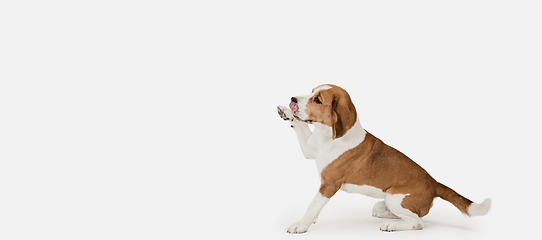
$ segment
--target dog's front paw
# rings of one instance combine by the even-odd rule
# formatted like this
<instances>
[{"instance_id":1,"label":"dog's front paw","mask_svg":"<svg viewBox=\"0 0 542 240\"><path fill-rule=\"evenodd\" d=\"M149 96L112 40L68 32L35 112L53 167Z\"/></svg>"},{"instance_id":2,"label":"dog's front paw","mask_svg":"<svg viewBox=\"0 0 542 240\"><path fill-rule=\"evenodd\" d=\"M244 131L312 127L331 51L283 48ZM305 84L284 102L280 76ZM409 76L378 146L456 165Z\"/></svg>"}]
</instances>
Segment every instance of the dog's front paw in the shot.
<instances>
[{"instance_id":1,"label":"dog's front paw","mask_svg":"<svg viewBox=\"0 0 542 240\"><path fill-rule=\"evenodd\" d=\"M287 107L282 106L278 106L277 109L279 115L283 120L288 121L294 121L294 119L293 112Z\"/></svg>"},{"instance_id":2,"label":"dog's front paw","mask_svg":"<svg viewBox=\"0 0 542 240\"><path fill-rule=\"evenodd\" d=\"M307 232L311 224L310 222L308 223L299 222L292 225L288 228L287 232L293 234L299 234Z\"/></svg>"}]
</instances>

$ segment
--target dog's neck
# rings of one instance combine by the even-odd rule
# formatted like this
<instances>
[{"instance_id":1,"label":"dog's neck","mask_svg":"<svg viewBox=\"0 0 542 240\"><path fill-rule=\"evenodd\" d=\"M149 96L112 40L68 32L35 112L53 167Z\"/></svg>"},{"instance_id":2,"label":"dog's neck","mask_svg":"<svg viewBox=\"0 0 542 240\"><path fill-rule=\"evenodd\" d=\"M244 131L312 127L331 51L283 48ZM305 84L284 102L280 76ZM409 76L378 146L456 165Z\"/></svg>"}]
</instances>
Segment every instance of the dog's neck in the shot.
<instances>
[{"instance_id":1,"label":"dog's neck","mask_svg":"<svg viewBox=\"0 0 542 240\"><path fill-rule=\"evenodd\" d=\"M324 124L319 123L315 122L313 124L315 127L313 133L318 135L320 139L324 141L343 142L357 142L361 143L365 137L366 132L361 125L358 117L355 124L349 129L345 135L339 138L332 140L332 128Z\"/></svg>"},{"instance_id":2,"label":"dog's neck","mask_svg":"<svg viewBox=\"0 0 542 240\"><path fill-rule=\"evenodd\" d=\"M359 145L365 138L366 132L361 125L358 118L353 127L343 136L332 140L332 128L326 125L318 123L314 124L315 128L310 140L316 149L316 162L319 176L324 168L343 153Z\"/></svg>"},{"instance_id":3,"label":"dog's neck","mask_svg":"<svg viewBox=\"0 0 542 240\"><path fill-rule=\"evenodd\" d=\"M346 138L342 141L347 141L351 142L352 141L360 143L363 141L367 132L365 130L361 125L359 119L358 117L356 120L356 122L352 128L342 137L338 139Z\"/></svg>"}]
</instances>

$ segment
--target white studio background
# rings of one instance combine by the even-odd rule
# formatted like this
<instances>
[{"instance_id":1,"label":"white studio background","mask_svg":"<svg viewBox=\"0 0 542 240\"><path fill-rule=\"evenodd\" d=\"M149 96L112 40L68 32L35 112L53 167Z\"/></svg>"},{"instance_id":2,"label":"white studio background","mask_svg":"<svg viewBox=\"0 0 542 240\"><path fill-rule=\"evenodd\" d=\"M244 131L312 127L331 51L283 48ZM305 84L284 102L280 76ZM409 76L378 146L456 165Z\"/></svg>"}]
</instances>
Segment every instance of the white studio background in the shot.
<instances>
[{"instance_id":1,"label":"white studio background","mask_svg":"<svg viewBox=\"0 0 542 240\"><path fill-rule=\"evenodd\" d=\"M0 5L0 239L215 239L220 238L253 239L380 238L473 239L483 237L527 237L538 227L535 218L541 214L539 204L540 123L542 66L542 4L538 1L283 1L114 1L3 1ZM426 227L423 231L386 233L377 230L383 220L370 217L374 199L339 192L324 209L317 224L302 236L286 235L286 228L301 217L319 186L314 162L303 158L293 132L276 114L276 105L287 105L291 96L305 94L321 83L334 83L350 91L364 128L414 159L438 180L476 202L493 197L493 208L486 217L466 218L450 204L437 198L430 214L424 218Z\"/></svg>"}]
</instances>

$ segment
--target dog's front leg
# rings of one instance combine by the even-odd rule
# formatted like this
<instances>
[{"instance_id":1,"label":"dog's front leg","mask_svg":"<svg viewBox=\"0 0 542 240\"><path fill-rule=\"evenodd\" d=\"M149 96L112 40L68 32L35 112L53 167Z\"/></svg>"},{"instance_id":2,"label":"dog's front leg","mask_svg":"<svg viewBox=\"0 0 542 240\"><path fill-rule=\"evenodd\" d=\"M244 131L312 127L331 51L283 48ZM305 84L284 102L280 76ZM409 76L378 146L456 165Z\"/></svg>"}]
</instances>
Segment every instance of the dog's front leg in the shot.
<instances>
[{"instance_id":1,"label":"dog's front leg","mask_svg":"<svg viewBox=\"0 0 542 240\"><path fill-rule=\"evenodd\" d=\"M294 118L292 111L288 108L283 106L278 106L277 108L279 115L283 120L287 121L297 134L299 144L303 154L308 159L315 159L314 152L314 147L307 141L312 134L312 132L309 128L307 123L298 120Z\"/></svg>"},{"instance_id":2,"label":"dog's front leg","mask_svg":"<svg viewBox=\"0 0 542 240\"><path fill-rule=\"evenodd\" d=\"M299 221L288 228L287 233L303 233L307 231L311 224L315 222L318 216L322 209L330 199L340 188L342 184L339 183L339 181L334 181L330 179L329 180L322 178L322 182L319 190L311 203L308 208L305 214Z\"/></svg>"},{"instance_id":3,"label":"dog's front leg","mask_svg":"<svg viewBox=\"0 0 542 240\"><path fill-rule=\"evenodd\" d=\"M320 212L325 205L330 199L323 196L318 192L309 206L304 216L296 223L290 226L287 231L289 233L305 233L309 228L311 224L315 222Z\"/></svg>"}]
</instances>

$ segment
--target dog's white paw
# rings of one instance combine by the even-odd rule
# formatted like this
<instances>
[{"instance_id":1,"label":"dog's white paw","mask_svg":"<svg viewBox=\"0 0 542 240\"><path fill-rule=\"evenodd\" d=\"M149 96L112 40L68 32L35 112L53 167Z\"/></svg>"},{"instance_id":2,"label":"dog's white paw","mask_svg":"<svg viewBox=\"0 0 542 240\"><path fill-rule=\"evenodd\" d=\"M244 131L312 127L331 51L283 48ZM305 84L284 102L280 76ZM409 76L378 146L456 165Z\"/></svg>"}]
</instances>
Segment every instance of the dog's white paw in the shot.
<instances>
[{"instance_id":1,"label":"dog's white paw","mask_svg":"<svg viewBox=\"0 0 542 240\"><path fill-rule=\"evenodd\" d=\"M423 226L421 222L410 222L402 220L398 220L400 221L390 221L386 222L380 226L380 230L382 231L391 232L395 231L416 230L420 230L424 227Z\"/></svg>"},{"instance_id":2,"label":"dog's white paw","mask_svg":"<svg viewBox=\"0 0 542 240\"><path fill-rule=\"evenodd\" d=\"M310 222L308 223L299 222L290 226L287 231L289 233L295 234L306 233L309 228L311 224Z\"/></svg>"},{"instance_id":3,"label":"dog's white paw","mask_svg":"<svg viewBox=\"0 0 542 240\"><path fill-rule=\"evenodd\" d=\"M395 224L392 222L386 222L380 226L380 229L381 231L392 232L397 230Z\"/></svg>"},{"instance_id":4,"label":"dog's white paw","mask_svg":"<svg viewBox=\"0 0 542 240\"><path fill-rule=\"evenodd\" d=\"M292 110L287 107L282 106L278 106L277 109L279 115L283 120L288 121L294 121L294 118L295 120Z\"/></svg>"}]
</instances>

